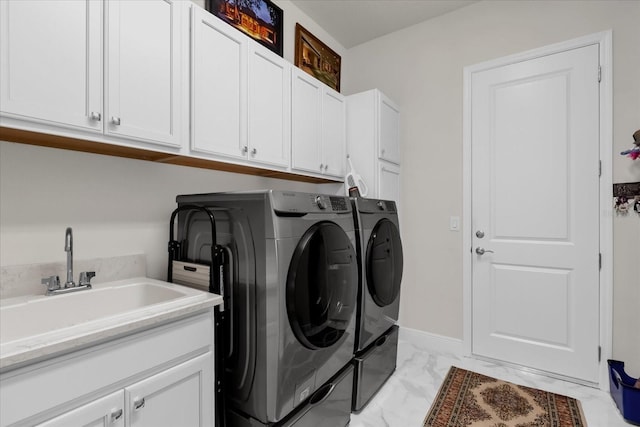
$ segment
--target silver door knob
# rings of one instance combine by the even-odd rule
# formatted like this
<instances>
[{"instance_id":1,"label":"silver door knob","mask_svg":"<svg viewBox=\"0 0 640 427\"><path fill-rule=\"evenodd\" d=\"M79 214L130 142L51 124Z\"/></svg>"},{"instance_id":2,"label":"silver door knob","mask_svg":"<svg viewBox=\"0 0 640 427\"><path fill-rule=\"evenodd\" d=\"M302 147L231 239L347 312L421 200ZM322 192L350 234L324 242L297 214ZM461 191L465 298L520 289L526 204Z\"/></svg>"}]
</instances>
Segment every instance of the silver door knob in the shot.
<instances>
[{"instance_id":1,"label":"silver door knob","mask_svg":"<svg viewBox=\"0 0 640 427\"><path fill-rule=\"evenodd\" d=\"M120 125L121 123L121 119L118 117L112 116L111 119L111 123L115 125Z\"/></svg>"},{"instance_id":2,"label":"silver door knob","mask_svg":"<svg viewBox=\"0 0 640 427\"><path fill-rule=\"evenodd\" d=\"M478 230L475 234L477 238L482 238L486 235L485 234L482 230Z\"/></svg>"},{"instance_id":3,"label":"silver door knob","mask_svg":"<svg viewBox=\"0 0 640 427\"><path fill-rule=\"evenodd\" d=\"M92 112L89 114L89 118L92 120L96 121L100 121L101 119L101 113L97 112Z\"/></svg>"},{"instance_id":4,"label":"silver door knob","mask_svg":"<svg viewBox=\"0 0 640 427\"><path fill-rule=\"evenodd\" d=\"M486 252L490 253L494 253L494 251L485 249L481 247L477 247L475 250L476 254L481 255L485 254Z\"/></svg>"}]
</instances>

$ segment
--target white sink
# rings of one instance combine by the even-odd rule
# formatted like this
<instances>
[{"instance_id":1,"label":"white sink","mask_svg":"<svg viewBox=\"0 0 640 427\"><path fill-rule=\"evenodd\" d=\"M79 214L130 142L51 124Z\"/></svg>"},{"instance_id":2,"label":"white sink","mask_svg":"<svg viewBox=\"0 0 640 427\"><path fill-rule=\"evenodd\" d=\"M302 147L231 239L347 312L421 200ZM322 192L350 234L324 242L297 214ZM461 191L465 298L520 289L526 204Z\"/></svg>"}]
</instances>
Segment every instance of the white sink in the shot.
<instances>
[{"instance_id":1,"label":"white sink","mask_svg":"<svg viewBox=\"0 0 640 427\"><path fill-rule=\"evenodd\" d=\"M58 350L65 349L60 344L76 341L86 343L88 339L103 339L109 336L170 318L171 314L180 315L182 311L207 305L217 305L221 297L194 289L148 278L137 278L93 285L92 289L51 296L40 295L2 300L0 307L0 349L3 357L19 352L40 349L49 346Z\"/></svg>"}]
</instances>

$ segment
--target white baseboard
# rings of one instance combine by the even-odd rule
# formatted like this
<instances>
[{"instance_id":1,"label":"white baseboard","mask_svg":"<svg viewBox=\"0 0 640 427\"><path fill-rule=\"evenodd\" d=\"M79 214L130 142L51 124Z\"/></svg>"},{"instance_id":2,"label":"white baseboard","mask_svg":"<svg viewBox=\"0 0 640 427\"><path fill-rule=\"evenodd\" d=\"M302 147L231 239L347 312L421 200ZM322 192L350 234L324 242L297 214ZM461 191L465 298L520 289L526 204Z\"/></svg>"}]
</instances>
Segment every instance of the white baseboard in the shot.
<instances>
[{"instance_id":1,"label":"white baseboard","mask_svg":"<svg viewBox=\"0 0 640 427\"><path fill-rule=\"evenodd\" d=\"M451 353L458 356L463 356L466 354L462 340L430 333L402 326L399 327L399 339L406 340L422 347L430 348L442 352Z\"/></svg>"}]
</instances>

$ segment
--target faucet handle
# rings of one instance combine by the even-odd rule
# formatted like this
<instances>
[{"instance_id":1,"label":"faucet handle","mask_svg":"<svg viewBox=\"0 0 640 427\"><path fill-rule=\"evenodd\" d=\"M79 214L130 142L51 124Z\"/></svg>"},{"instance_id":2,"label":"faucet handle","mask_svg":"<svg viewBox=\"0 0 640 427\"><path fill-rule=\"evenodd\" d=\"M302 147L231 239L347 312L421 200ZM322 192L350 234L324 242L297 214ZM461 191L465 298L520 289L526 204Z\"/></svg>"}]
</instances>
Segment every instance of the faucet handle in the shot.
<instances>
[{"instance_id":1,"label":"faucet handle","mask_svg":"<svg viewBox=\"0 0 640 427\"><path fill-rule=\"evenodd\" d=\"M79 276L79 286L86 286L90 287L91 285L91 279L97 274L93 271L88 271L90 272L81 272Z\"/></svg>"},{"instance_id":2,"label":"faucet handle","mask_svg":"<svg viewBox=\"0 0 640 427\"><path fill-rule=\"evenodd\" d=\"M44 278L41 279L41 284L46 285L48 291L52 291L55 290L60 289L60 283L59 276L55 275L52 275L52 276Z\"/></svg>"}]
</instances>

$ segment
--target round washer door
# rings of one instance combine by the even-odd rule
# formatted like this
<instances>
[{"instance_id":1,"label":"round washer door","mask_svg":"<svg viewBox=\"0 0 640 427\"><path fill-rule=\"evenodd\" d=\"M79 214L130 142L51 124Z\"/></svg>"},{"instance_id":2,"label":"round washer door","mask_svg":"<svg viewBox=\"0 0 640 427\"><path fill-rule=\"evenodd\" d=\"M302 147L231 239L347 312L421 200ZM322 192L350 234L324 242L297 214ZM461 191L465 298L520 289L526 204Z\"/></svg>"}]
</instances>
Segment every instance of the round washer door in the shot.
<instances>
[{"instance_id":1,"label":"round washer door","mask_svg":"<svg viewBox=\"0 0 640 427\"><path fill-rule=\"evenodd\" d=\"M356 307L358 270L356 253L348 237L342 228L332 222L325 221L316 223L306 231L295 249L288 272L286 295L287 311L290 323L296 337L305 346L312 349L318 349L331 346L340 340L348 326Z\"/></svg>"},{"instance_id":2,"label":"round washer door","mask_svg":"<svg viewBox=\"0 0 640 427\"><path fill-rule=\"evenodd\" d=\"M379 307L384 307L394 302L399 295L403 269L403 254L399 230L394 223L387 219L382 219L375 226L368 241L366 253L366 274L368 290L374 301Z\"/></svg>"}]
</instances>

